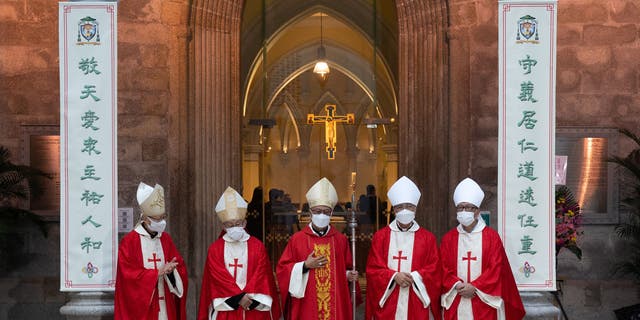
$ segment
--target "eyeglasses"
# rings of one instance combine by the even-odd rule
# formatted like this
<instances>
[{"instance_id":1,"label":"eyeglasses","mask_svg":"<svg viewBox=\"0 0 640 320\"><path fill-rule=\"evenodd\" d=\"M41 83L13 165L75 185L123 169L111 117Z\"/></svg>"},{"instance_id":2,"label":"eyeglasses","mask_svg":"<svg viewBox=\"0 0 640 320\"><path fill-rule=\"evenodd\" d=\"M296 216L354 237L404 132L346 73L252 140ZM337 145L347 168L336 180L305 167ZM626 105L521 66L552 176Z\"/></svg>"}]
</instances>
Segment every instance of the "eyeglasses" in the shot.
<instances>
[{"instance_id":1,"label":"eyeglasses","mask_svg":"<svg viewBox=\"0 0 640 320\"><path fill-rule=\"evenodd\" d=\"M478 209L478 207L469 205L467 206L457 206L456 209L458 212L463 211L468 211L466 212L474 211Z\"/></svg>"},{"instance_id":2,"label":"eyeglasses","mask_svg":"<svg viewBox=\"0 0 640 320\"><path fill-rule=\"evenodd\" d=\"M331 209L312 209L309 211L313 214L322 214L330 216L332 214L333 210Z\"/></svg>"},{"instance_id":3,"label":"eyeglasses","mask_svg":"<svg viewBox=\"0 0 640 320\"><path fill-rule=\"evenodd\" d=\"M164 215L157 217L153 217L147 216L147 218L150 218L148 219L156 222L159 222L166 219L167 217L167 216L165 213Z\"/></svg>"},{"instance_id":4,"label":"eyeglasses","mask_svg":"<svg viewBox=\"0 0 640 320\"><path fill-rule=\"evenodd\" d=\"M405 209L415 212L417 208L415 205L408 203L403 203L401 204L400 204L393 206L392 210L395 212L398 212Z\"/></svg>"},{"instance_id":5,"label":"eyeglasses","mask_svg":"<svg viewBox=\"0 0 640 320\"><path fill-rule=\"evenodd\" d=\"M240 221L232 222L225 222L221 225L225 228L239 227L243 227L244 221L245 220L238 220Z\"/></svg>"}]
</instances>

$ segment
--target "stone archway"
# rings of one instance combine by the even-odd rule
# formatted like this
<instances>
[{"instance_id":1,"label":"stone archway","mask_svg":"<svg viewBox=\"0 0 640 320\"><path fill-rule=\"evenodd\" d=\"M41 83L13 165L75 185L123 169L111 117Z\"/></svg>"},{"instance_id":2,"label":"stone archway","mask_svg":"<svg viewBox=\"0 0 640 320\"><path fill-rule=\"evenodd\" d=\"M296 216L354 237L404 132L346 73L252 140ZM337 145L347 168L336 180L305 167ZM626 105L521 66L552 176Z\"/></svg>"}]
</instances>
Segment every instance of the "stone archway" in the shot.
<instances>
[{"instance_id":1,"label":"stone archway","mask_svg":"<svg viewBox=\"0 0 640 320\"><path fill-rule=\"evenodd\" d=\"M241 128L240 73L240 29L242 2L233 0L193 0L190 16L189 75L189 104L187 108L185 124L188 129L186 162L190 164L190 174L179 178L176 190L190 190L190 197L181 200L179 208L190 211L188 225L189 256L195 277L199 277L206 257L206 249L219 232L213 210L219 194L229 185L236 187L241 186L241 155L240 132ZM399 146L399 175L407 175L416 181L423 192L419 210L426 213L417 218L419 222L440 237L449 228L450 194L451 185L465 168L465 164L449 165L453 155L458 160L463 148L452 144L452 140L463 141L466 135L451 131L452 118L459 122L458 116L465 116L465 112L458 112L449 106L449 56L447 36L448 20L448 5L446 1L397 0L399 35L399 87L398 98L400 111Z\"/></svg>"}]
</instances>

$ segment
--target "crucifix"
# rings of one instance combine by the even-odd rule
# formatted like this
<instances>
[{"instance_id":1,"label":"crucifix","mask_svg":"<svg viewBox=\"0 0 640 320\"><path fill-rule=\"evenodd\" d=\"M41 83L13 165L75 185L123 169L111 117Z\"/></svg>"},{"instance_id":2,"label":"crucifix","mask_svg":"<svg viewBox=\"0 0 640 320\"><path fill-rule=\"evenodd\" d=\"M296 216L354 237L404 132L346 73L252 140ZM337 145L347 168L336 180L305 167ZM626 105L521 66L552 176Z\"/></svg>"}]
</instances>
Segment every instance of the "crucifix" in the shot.
<instances>
[{"instance_id":1,"label":"crucifix","mask_svg":"<svg viewBox=\"0 0 640 320\"><path fill-rule=\"evenodd\" d=\"M146 260L149 262L153 262L154 266L154 269L157 270L158 270L157 267L157 262L161 261L162 260L156 257L156 253L153 253L153 259L150 258Z\"/></svg>"},{"instance_id":2,"label":"crucifix","mask_svg":"<svg viewBox=\"0 0 640 320\"><path fill-rule=\"evenodd\" d=\"M400 272L401 268L401 260L407 260L408 258L408 256L402 256L402 250L401 250L399 251L398 252L398 256L393 256L392 259L397 260L398 260L398 266L397 271Z\"/></svg>"},{"instance_id":3,"label":"crucifix","mask_svg":"<svg viewBox=\"0 0 640 320\"><path fill-rule=\"evenodd\" d=\"M467 271L467 283L470 283L470 266L471 260L477 260L477 257L471 257L471 251L468 251L466 257L463 256L462 259L463 261L467 261L468 266Z\"/></svg>"},{"instance_id":4,"label":"crucifix","mask_svg":"<svg viewBox=\"0 0 640 320\"><path fill-rule=\"evenodd\" d=\"M233 272L234 280L237 280L237 269L243 267L243 264L238 264L238 258L234 258L234 264L230 264L227 266L235 268L234 269L234 274Z\"/></svg>"},{"instance_id":5,"label":"crucifix","mask_svg":"<svg viewBox=\"0 0 640 320\"><path fill-rule=\"evenodd\" d=\"M326 148L328 159L332 160L335 159L336 143L336 123L355 124L355 117L353 113L349 113L345 115L335 115L336 108L336 104L326 104L324 108L326 111L326 115L321 115L307 114L307 124L318 124L325 123L325 136Z\"/></svg>"}]
</instances>

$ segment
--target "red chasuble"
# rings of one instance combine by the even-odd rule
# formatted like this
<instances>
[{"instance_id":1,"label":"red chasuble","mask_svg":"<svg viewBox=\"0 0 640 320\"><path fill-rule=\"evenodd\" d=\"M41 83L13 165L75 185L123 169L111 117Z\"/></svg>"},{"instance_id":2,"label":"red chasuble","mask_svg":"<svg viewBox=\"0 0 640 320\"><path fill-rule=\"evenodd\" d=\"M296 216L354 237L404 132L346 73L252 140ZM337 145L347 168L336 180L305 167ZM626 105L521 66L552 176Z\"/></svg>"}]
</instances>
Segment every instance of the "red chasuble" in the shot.
<instances>
[{"instance_id":1,"label":"red chasuble","mask_svg":"<svg viewBox=\"0 0 640 320\"><path fill-rule=\"evenodd\" d=\"M292 235L277 265L277 275L283 307L284 320L319 319L348 320L352 319L351 291L346 276L346 272L352 269L352 257L346 236L331 227L323 238L316 235L309 226ZM321 268L308 270L308 279L303 298L296 298L290 295L289 291L291 274L295 264L304 261L311 252L315 252L316 256L321 255L327 256L328 264Z\"/></svg>"},{"instance_id":2,"label":"red chasuble","mask_svg":"<svg viewBox=\"0 0 640 320\"><path fill-rule=\"evenodd\" d=\"M261 294L270 296L272 300L270 311L247 310L241 309L226 311L219 311L215 319L280 319L280 307L270 262L265 248L261 241L252 236L247 241L247 280L246 285L243 289L239 288L233 276L225 266L225 240L221 237L211 244L209 248L203 276L198 316L198 320L208 320L210 315L210 308L214 299L219 298L228 298L244 292L248 294Z\"/></svg>"},{"instance_id":3,"label":"red chasuble","mask_svg":"<svg viewBox=\"0 0 640 320\"><path fill-rule=\"evenodd\" d=\"M489 295L502 297L505 307L505 315L507 320L518 320L524 318L525 312L508 260L498 233L489 227L485 227L482 232L482 271L480 276L470 283L478 289ZM448 292L457 281L465 281L457 276L457 265L459 231L455 228L443 236L440 248L443 272L442 294ZM476 295L471 300L474 319L497 319L497 313L495 309L486 304ZM449 310L444 310L444 320L457 319L457 311L461 296L457 295Z\"/></svg>"},{"instance_id":4,"label":"red chasuble","mask_svg":"<svg viewBox=\"0 0 640 320\"><path fill-rule=\"evenodd\" d=\"M365 319L395 319L400 288L397 284L381 309L379 302L387 290L387 287L397 270L389 268L388 263L389 245L392 229L388 226L375 233L373 238L366 269L367 285L366 312ZM418 271L426 288L430 301L429 307L435 319L440 319L440 285L441 277L439 255L437 248L435 236L430 232L420 227L415 233L412 252L404 252L397 257L412 255L410 272ZM429 319L429 313L412 288L409 288L408 312L408 319Z\"/></svg>"},{"instance_id":5,"label":"red chasuble","mask_svg":"<svg viewBox=\"0 0 640 320\"><path fill-rule=\"evenodd\" d=\"M159 308L157 287L158 277L158 271L153 269L146 269L142 260L141 236L134 229L121 240L119 247L116 282L114 320L149 320L158 319ZM176 269L182 280L184 293L181 299L172 294L165 282L164 289L168 320L186 320L187 274L185 264L182 258L168 233L163 232L160 237L164 255L166 262L170 261L175 257L178 264Z\"/></svg>"}]
</instances>

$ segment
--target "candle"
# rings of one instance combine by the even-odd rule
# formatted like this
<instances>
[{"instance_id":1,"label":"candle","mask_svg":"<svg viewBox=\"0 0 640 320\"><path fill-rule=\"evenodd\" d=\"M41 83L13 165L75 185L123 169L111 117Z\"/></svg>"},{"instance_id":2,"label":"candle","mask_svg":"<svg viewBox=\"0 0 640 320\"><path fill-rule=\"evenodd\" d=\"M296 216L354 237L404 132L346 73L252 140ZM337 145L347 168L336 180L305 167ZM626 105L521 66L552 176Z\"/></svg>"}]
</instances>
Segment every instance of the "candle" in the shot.
<instances>
[{"instance_id":1,"label":"candle","mask_svg":"<svg viewBox=\"0 0 640 320\"><path fill-rule=\"evenodd\" d=\"M356 184L356 172L351 172L351 184L354 185Z\"/></svg>"}]
</instances>

